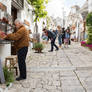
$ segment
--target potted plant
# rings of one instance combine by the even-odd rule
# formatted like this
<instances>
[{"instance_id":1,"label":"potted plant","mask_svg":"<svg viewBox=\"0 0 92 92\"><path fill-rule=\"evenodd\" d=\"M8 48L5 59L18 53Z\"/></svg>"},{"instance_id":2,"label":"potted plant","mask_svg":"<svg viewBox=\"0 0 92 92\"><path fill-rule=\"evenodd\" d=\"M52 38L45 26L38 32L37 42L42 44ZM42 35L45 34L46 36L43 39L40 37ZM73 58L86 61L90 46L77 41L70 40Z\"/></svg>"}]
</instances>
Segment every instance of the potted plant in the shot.
<instances>
[{"instance_id":1,"label":"potted plant","mask_svg":"<svg viewBox=\"0 0 92 92\"><path fill-rule=\"evenodd\" d=\"M33 49L39 53L41 53L43 49L44 48L42 43L35 43Z\"/></svg>"},{"instance_id":2,"label":"potted plant","mask_svg":"<svg viewBox=\"0 0 92 92\"><path fill-rule=\"evenodd\" d=\"M92 52L92 44L87 44L86 47L88 47Z\"/></svg>"},{"instance_id":3,"label":"potted plant","mask_svg":"<svg viewBox=\"0 0 92 92\"><path fill-rule=\"evenodd\" d=\"M81 41L81 46L85 46L84 47L86 46L86 41Z\"/></svg>"},{"instance_id":4,"label":"potted plant","mask_svg":"<svg viewBox=\"0 0 92 92\"><path fill-rule=\"evenodd\" d=\"M7 67L3 67L3 69L5 80L7 86L11 85L10 84L10 83L14 82L15 78L14 80L14 72L13 71L9 71Z\"/></svg>"}]
</instances>

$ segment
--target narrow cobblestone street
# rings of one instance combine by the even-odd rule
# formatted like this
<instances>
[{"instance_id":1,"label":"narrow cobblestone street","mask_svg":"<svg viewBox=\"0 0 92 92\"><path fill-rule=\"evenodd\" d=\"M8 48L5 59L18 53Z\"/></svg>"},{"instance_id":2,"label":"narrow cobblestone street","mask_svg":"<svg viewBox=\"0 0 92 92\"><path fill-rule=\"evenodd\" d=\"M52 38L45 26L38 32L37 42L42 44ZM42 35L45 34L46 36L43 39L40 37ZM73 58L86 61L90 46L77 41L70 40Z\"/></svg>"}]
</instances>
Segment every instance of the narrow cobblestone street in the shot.
<instances>
[{"instance_id":1,"label":"narrow cobblestone street","mask_svg":"<svg viewBox=\"0 0 92 92\"><path fill-rule=\"evenodd\" d=\"M44 53L38 54L39 53L34 53L34 51L31 51L30 53L29 60L27 62L27 72L28 76L27 80L24 80L19 82L15 81L12 88L10 88L8 92L92 92L92 52L87 49L83 47L81 47L79 43L72 43L72 45L67 48L60 49L59 51L49 52L48 51L48 44L46 47L43 52Z\"/></svg>"},{"instance_id":2,"label":"narrow cobblestone street","mask_svg":"<svg viewBox=\"0 0 92 92\"><path fill-rule=\"evenodd\" d=\"M0 0L0 92L92 92L92 0Z\"/></svg>"}]
</instances>

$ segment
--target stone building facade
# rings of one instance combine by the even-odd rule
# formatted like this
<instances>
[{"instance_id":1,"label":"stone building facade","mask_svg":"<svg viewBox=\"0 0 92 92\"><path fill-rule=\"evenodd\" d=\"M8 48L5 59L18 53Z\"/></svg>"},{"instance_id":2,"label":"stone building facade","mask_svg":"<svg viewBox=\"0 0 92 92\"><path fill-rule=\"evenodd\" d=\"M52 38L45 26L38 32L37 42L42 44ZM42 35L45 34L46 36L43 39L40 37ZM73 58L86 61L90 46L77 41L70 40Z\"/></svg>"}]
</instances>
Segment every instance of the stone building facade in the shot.
<instances>
[{"instance_id":1,"label":"stone building facade","mask_svg":"<svg viewBox=\"0 0 92 92\"><path fill-rule=\"evenodd\" d=\"M28 3L27 0L0 0L0 19L4 18L2 17L7 17L4 15L8 14L7 15L11 16L11 19L13 23L15 19L18 18L22 20L27 28L32 30L33 32L34 30L34 25L33 21L32 8ZM6 57L12 54L11 51L12 53L11 44L12 43L4 44L6 43L2 44L1 42L0 47L0 55L1 61L4 61L5 57ZM3 8L7 9L4 11Z\"/></svg>"}]
</instances>

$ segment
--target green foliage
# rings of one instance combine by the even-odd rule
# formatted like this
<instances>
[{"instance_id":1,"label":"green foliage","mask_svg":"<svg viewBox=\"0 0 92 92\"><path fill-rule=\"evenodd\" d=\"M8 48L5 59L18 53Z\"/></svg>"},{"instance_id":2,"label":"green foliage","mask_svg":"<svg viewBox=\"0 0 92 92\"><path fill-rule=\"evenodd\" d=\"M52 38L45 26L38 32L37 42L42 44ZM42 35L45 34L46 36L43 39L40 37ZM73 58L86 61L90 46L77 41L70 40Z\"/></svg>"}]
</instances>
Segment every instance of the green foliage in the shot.
<instances>
[{"instance_id":1,"label":"green foliage","mask_svg":"<svg viewBox=\"0 0 92 92\"><path fill-rule=\"evenodd\" d=\"M34 47L32 47L36 50L43 50L44 47L42 43L35 43Z\"/></svg>"},{"instance_id":2,"label":"green foliage","mask_svg":"<svg viewBox=\"0 0 92 92\"><path fill-rule=\"evenodd\" d=\"M50 17L48 16L46 17L47 25L48 30L49 29L51 21Z\"/></svg>"},{"instance_id":3,"label":"green foliage","mask_svg":"<svg viewBox=\"0 0 92 92\"><path fill-rule=\"evenodd\" d=\"M33 6L35 15L35 21L34 19L35 22L39 21L40 18L42 18L46 17L47 13L48 12L44 9L46 9L45 4L49 3L48 2L48 0L28 0L29 4L31 4Z\"/></svg>"},{"instance_id":4,"label":"green foliage","mask_svg":"<svg viewBox=\"0 0 92 92\"><path fill-rule=\"evenodd\" d=\"M92 12L88 14L86 20L86 25L88 26L92 26Z\"/></svg>"},{"instance_id":5,"label":"green foliage","mask_svg":"<svg viewBox=\"0 0 92 92\"><path fill-rule=\"evenodd\" d=\"M88 14L86 19L86 23L88 30L87 31L88 33L87 44L92 44L92 12Z\"/></svg>"},{"instance_id":6,"label":"green foliage","mask_svg":"<svg viewBox=\"0 0 92 92\"><path fill-rule=\"evenodd\" d=\"M14 82L14 74L11 70L10 72L7 67L4 67L3 70L5 79L7 86L12 82Z\"/></svg>"}]
</instances>

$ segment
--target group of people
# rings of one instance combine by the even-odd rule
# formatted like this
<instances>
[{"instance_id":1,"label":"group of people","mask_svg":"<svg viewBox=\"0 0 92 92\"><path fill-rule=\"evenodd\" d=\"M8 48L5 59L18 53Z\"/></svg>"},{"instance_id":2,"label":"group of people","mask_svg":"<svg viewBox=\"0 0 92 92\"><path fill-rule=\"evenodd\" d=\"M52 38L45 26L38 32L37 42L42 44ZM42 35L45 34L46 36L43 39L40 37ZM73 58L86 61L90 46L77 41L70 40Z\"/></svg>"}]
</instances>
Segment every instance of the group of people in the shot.
<instances>
[{"instance_id":1,"label":"group of people","mask_svg":"<svg viewBox=\"0 0 92 92\"><path fill-rule=\"evenodd\" d=\"M48 41L50 38L51 42L51 50L50 48L49 52L53 52L53 48L55 47L57 52L57 49L58 51L60 47L61 49L63 43L64 45L64 47L67 48L69 47L67 46L71 44L70 35L71 37L70 29L68 26L67 29L63 28L60 27L62 26L57 26L57 29L55 30L47 30L45 27L43 30L44 35L42 35L42 38L46 39ZM55 43L56 38L58 38L58 42L59 46L58 47Z\"/></svg>"},{"instance_id":2,"label":"group of people","mask_svg":"<svg viewBox=\"0 0 92 92\"><path fill-rule=\"evenodd\" d=\"M12 40L14 41L14 45L16 50L16 52L18 59L18 63L20 74L20 76L15 79L18 81L23 80L27 78L26 68L26 64L25 62L28 50L29 43L30 39L29 41L29 31L30 33L32 32L27 30L27 29L23 24L23 23L20 19L16 19L14 23L16 29L14 33L6 34L2 35L2 33L0 30L0 38L2 38L2 40ZM43 38L49 40L50 38L51 42L51 50L50 48L49 52L52 52L55 46L56 50L56 51L60 49L58 48L61 47L62 44L69 44L70 35L70 31L69 27L65 32L65 29L60 27L61 26L57 26L57 30L52 30L54 31L47 30L45 27L43 30L44 35ZM59 47L57 45L56 46L55 41L57 37L58 37Z\"/></svg>"}]
</instances>

